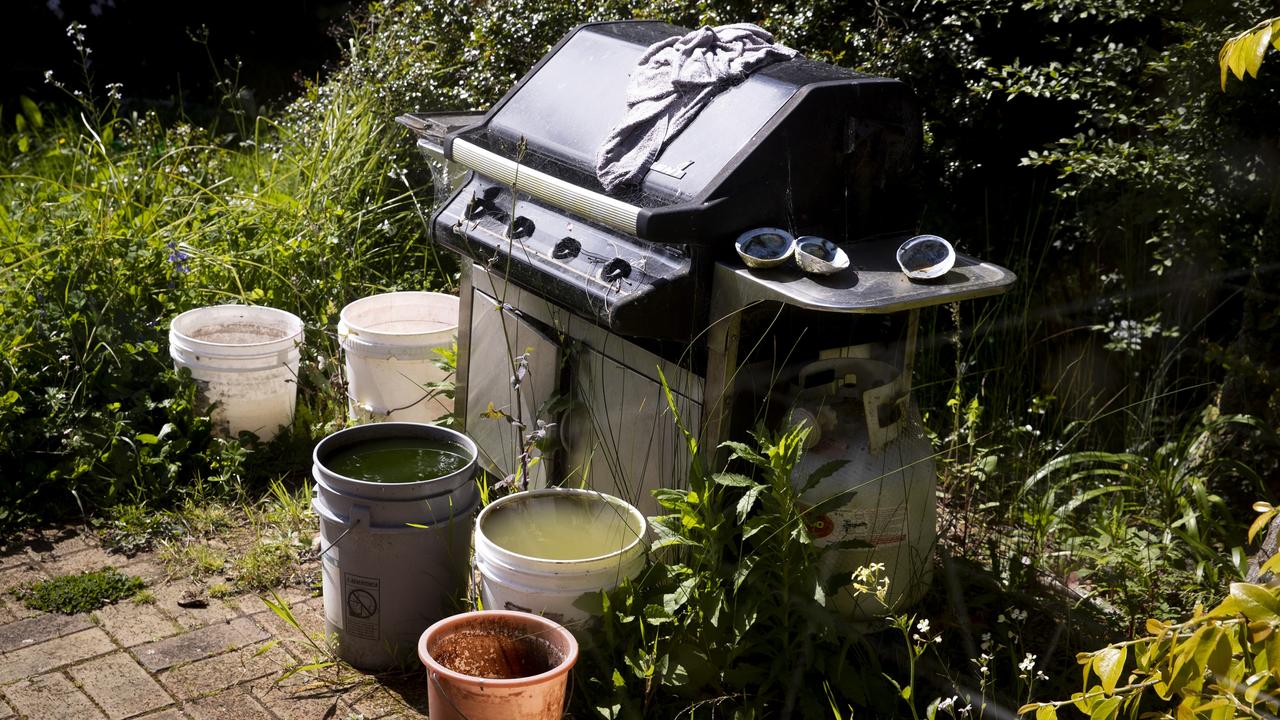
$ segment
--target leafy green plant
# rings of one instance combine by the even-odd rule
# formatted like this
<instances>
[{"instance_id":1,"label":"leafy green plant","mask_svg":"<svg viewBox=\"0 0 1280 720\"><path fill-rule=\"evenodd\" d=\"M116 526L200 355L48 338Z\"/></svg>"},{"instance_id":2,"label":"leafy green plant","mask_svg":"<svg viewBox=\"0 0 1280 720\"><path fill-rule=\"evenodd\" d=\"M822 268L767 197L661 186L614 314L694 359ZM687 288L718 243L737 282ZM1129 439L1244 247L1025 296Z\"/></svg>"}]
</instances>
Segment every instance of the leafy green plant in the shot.
<instances>
[{"instance_id":1,"label":"leafy green plant","mask_svg":"<svg viewBox=\"0 0 1280 720\"><path fill-rule=\"evenodd\" d=\"M69 614L88 612L133 596L143 589L146 584L139 578L126 575L111 566L103 569L72 575L66 575L39 582L20 590L16 594L26 607L39 611Z\"/></svg>"},{"instance_id":2,"label":"leafy green plant","mask_svg":"<svg viewBox=\"0 0 1280 720\"><path fill-rule=\"evenodd\" d=\"M134 503L125 503L107 509L104 517L94 518L93 524L104 547L111 551L130 556L151 548L157 543L174 537L180 530L180 526L170 514L162 511L155 511L145 505Z\"/></svg>"},{"instance_id":3,"label":"leafy green plant","mask_svg":"<svg viewBox=\"0 0 1280 720\"><path fill-rule=\"evenodd\" d=\"M688 442L692 458L688 490L655 490L655 495L667 514L652 519L657 538L652 550L665 561L652 563L639 579L602 596L603 617L594 644L583 650L590 667L582 693L590 711L605 717L667 717L701 710L726 717L811 716L825 712L827 700L807 690L825 682L837 703L869 707L895 696L876 671L875 655L867 651L856 628L827 605L832 592L852 578L824 578L819 563L821 552L811 541L808 518L823 510L799 503L791 478L808 429L798 427L777 436L757 434L758 448L739 443L726 443L734 458L752 468L754 475L708 471L695 437L685 429L670 393L667 405Z\"/></svg>"},{"instance_id":4,"label":"leafy green plant","mask_svg":"<svg viewBox=\"0 0 1280 720\"><path fill-rule=\"evenodd\" d=\"M1147 451L1123 452L1084 451L1059 455L1029 475L1020 489L1019 504L1043 508L1032 516L1044 522L1030 525L1040 552L1064 551L1055 557L1060 572L1075 571L1124 612L1133 627L1143 614L1158 610L1181 612L1217 592L1227 580L1242 578L1244 552L1230 543L1242 534L1245 526L1223 496L1242 492L1235 483L1260 491L1262 481L1247 465L1215 451L1218 437L1233 426L1265 431L1254 418L1243 416L1213 417L1212 412L1207 419L1188 424L1181 433Z\"/></svg>"}]
</instances>

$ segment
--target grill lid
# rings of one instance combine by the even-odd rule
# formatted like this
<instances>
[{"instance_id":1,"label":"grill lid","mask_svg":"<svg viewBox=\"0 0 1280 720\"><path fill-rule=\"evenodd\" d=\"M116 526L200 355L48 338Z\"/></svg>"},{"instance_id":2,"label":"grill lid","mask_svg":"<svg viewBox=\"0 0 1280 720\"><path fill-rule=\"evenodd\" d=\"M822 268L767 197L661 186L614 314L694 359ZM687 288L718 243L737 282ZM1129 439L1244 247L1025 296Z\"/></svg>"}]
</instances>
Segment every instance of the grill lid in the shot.
<instances>
[{"instance_id":1,"label":"grill lid","mask_svg":"<svg viewBox=\"0 0 1280 720\"><path fill-rule=\"evenodd\" d=\"M634 21L583 25L564 38L476 125L451 134L445 142L447 156L548 202L629 234L660 242L724 241L753 226L786 224L799 232L844 240L910 225L909 213L897 212L877 198L894 194L915 163L919 142L919 121L912 95L903 84L800 58L768 65L714 98L685 130L668 143L640 185L607 195L595 177L595 154L613 127L625 114L625 90L638 60L650 44L687 31L662 22Z\"/></svg>"}]
</instances>

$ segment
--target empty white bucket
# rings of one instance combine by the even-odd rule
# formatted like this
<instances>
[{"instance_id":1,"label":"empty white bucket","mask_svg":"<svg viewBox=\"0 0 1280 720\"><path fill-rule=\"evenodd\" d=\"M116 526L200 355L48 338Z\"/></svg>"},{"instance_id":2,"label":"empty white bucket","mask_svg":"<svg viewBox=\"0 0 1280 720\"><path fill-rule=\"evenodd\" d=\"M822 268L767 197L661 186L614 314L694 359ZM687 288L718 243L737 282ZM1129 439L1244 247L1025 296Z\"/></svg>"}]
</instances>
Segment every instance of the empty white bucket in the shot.
<instances>
[{"instance_id":1,"label":"empty white bucket","mask_svg":"<svg viewBox=\"0 0 1280 720\"><path fill-rule=\"evenodd\" d=\"M636 577L645 564L647 520L636 508L618 498L591 490L552 488L514 493L489 504L477 517L475 535L475 562L481 576L481 597L485 609L534 612L561 624L589 619L592 613L579 602L584 594L615 588L624 580ZM585 552L583 557L572 557L574 538L595 538L616 549L604 553Z\"/></svg>"},{"instance_id":2,"label":"empty white bucket","mask_svg":"<svg viewBox=\"0 0 1280 720\"><path fill-rule=\"evenodd\" d=\"M370 296L350 303L341 311L338 334L344 354L347 377L350 417L359 422L387 420L430 423L452 412L453 401L430 388L431 384L447 380L447 373L435 365L435 349L450 346L457 331L459 303L458 297L442 293L407 291Z\"/></svg>"},{"instance_id":3,"label":"empty white bucket","mask_svg":"<svg viewBox=\"0 0 1280 720\"><path fill-rule=\"evenodd\" d=\"M414 663L418 639L426 628L461 608L467 592L472 517L479 500L474 481L476 446L466 436L446 428L417 423L390 422L356 426L334 433L317 444L313 454L313 476L317 485L311 506L320 519L322 587L326 633L338 636L338 654L353 666L368 670L381 670ZM340 475L327 464L341 451L372 442L417 438L446 441L464 450L470 462L453 473L412 482L380 483Z\"/></svg>"},{"instance_id":4,"label":"empty white bucket","mask_svg":"<svg viewBox=\"0 0 1280 720\"><path fill-rule=\"evenodd\" d=\"M296 315L274 308L244 305L220 305L194 309L180 314L172 320L169 333L170 353L177 368L189 367L203 405L213 405L211 416L215 431L234 438L243 430L253 432L262 440L273 439L281 426L291 424L295 409L300 351L303 336L303 323Z\"/></svg>"}]
</instances>

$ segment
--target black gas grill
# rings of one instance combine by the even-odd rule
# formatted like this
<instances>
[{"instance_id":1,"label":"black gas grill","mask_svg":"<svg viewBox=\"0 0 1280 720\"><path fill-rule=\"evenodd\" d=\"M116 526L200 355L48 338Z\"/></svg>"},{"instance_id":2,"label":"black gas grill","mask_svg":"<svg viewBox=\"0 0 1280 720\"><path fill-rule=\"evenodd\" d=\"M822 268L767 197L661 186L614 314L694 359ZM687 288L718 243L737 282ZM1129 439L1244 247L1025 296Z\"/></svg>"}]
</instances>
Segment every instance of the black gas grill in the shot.
<instances>
[{"instance_id":1,"label":"black gas grill","mask_svg":"<svg viewBox=\"0 0 1280 720\"><path fill-rule=\"evenodd\" d=\"M797 233L849 240L879 232L908 229L913 216L903 208L913 196L904 186L918 156L920 129L912 95L903 84L800 58L767 66L717 98L663 150L640 186L607 195L594 175L596 150L625 110L624 94L628 77L647 45L685 31L657 21L586 25L565 38L479 122L443 137L443 155L478 171L436 215L433 225L437 241L568 307L581 309L605 326L623 334L688 339L701 318L695 313L654 313L675 303L705 307L705 279L713 257L732 255L731 239L748 228L784 224Z\"/></svg>"},{"instance_id":2,"label":"black gas grill","mask_svg":"<svg viewBox=\"0 0 1280 720\"><path fill-rule=\"evenodd\" d=\"M836 328L840 317L889 313L1000 292L1014 277L1003 269L960 254L952 272L928 284L914 283L899 272L892 253L915 227L919 194L912 182L920 151L920 121L912 94L904 84L801 58L770 64L714 98L682 133L668 143L640 184L609 195L594 173L596 151L624 113L628 79L648 45L688 31L656 21L587 24L572 31L487 113L406 115L399 119L418 134L420 149L458 181L431 218L435 241L464 257L458 401L468 431L490 457L490 467L503 474L513 472L518 432L485 424L495 407L526 424L534 417L558 424L562 443L539 467L553 481L575 476L651 508L646 490L680 484L685 470L657 376L660 368L687 411L685 418L713 444L731 433L729 408L741 384L737 370L750 362L801 363L802 357L753 357L738 348L746 308L785 306L799 313L792 322ZM827 278L804 275L793 267L749 271L733 252L736 236L756 227L781 227L796 235L823 236L844 247L852 267ZM512 369L524 362L541 386L510 392ZM916 314L907 312L909 341L900 353L908 390ZM684 352L655 351L654 338L684 346ZM539 414L553 405L572 408L550 417ZM750 348L770 346L752 337Z\"/></svg>"}]
</instances>

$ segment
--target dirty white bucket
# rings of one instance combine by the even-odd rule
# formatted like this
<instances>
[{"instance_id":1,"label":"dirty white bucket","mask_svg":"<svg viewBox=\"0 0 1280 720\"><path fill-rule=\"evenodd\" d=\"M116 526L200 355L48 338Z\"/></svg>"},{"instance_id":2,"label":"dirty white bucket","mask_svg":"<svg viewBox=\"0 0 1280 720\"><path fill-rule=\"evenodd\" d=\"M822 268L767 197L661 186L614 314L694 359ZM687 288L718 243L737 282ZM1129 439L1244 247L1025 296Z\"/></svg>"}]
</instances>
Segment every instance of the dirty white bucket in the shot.
<instances>
[{"instance_id":1,"label":"dirty white bucket","mask_svg":"<svg viewBox=\"0 0 1280 720\"><path fill-rule=\"evenodd\" d=\"M273 438L281 426L290 424L295 410L300 349L303 338L303 323L296 315L274 308L244 305L221 305L192 309L172 319L169 336L170 353L178 369L189 368L203 405L214 404L211 416L216 431L234 438L242 431L251 431L264 441Z\"/></svg>"},{"instance_id":2,"label":"dirty white bucket","mask_svg":"<svg viewBox=\"0 0 1280 720\"><path fill-rule=\"evenodd\" d=\"M313 476L316 483L312 506L320 520L322 585L326 632L338 637L338 654L356 668L379 670L415 663L418 638L428 626L460 609L467 594L472 517L479 500L474 481L476 446L464 434L427 424L390 422L357 426L334 433L317 444L313 454ZM410 438L447 441L461 447L468 459L466 466L450 474L414 482L387 483L371 482L341 475L327 464L343 451L371 442Z\"/></svg>"},{"instance_id":3,"label":"dirty white bucket","mask_svg":"<svg viewBox=\"0 0 1280 720\"><path fill-rule=\"evenodd\" d=\"M457 331L459 301L456 296L441 293L408 291L375 295L352 302L341 310L338 334L344 354L348 385L350 418L360 422L381 420L431 422L452 412L453 402L430 388L431 384L447 380L447 373L435 365L436 349L450 346Z\"/></svg>"},{"instance_id":4,"label":"dirty white bucket","mask_svg":"<svg viewBox=\"0 0 1280 720\"><path fill-rule=\"evenodd\" d=\"M589 490L552 488L515 493L489 504L477 518L475 536L475 563L481 575L481 597L485 609L534 612L561 624L590 619L591 613L580 600L584 594L615 588L624 580L636 577L645 564L647 520L635 507L616 497ZM588 548L601 548L610 551L600 552Z\"/></svg>"}]
</instances>

